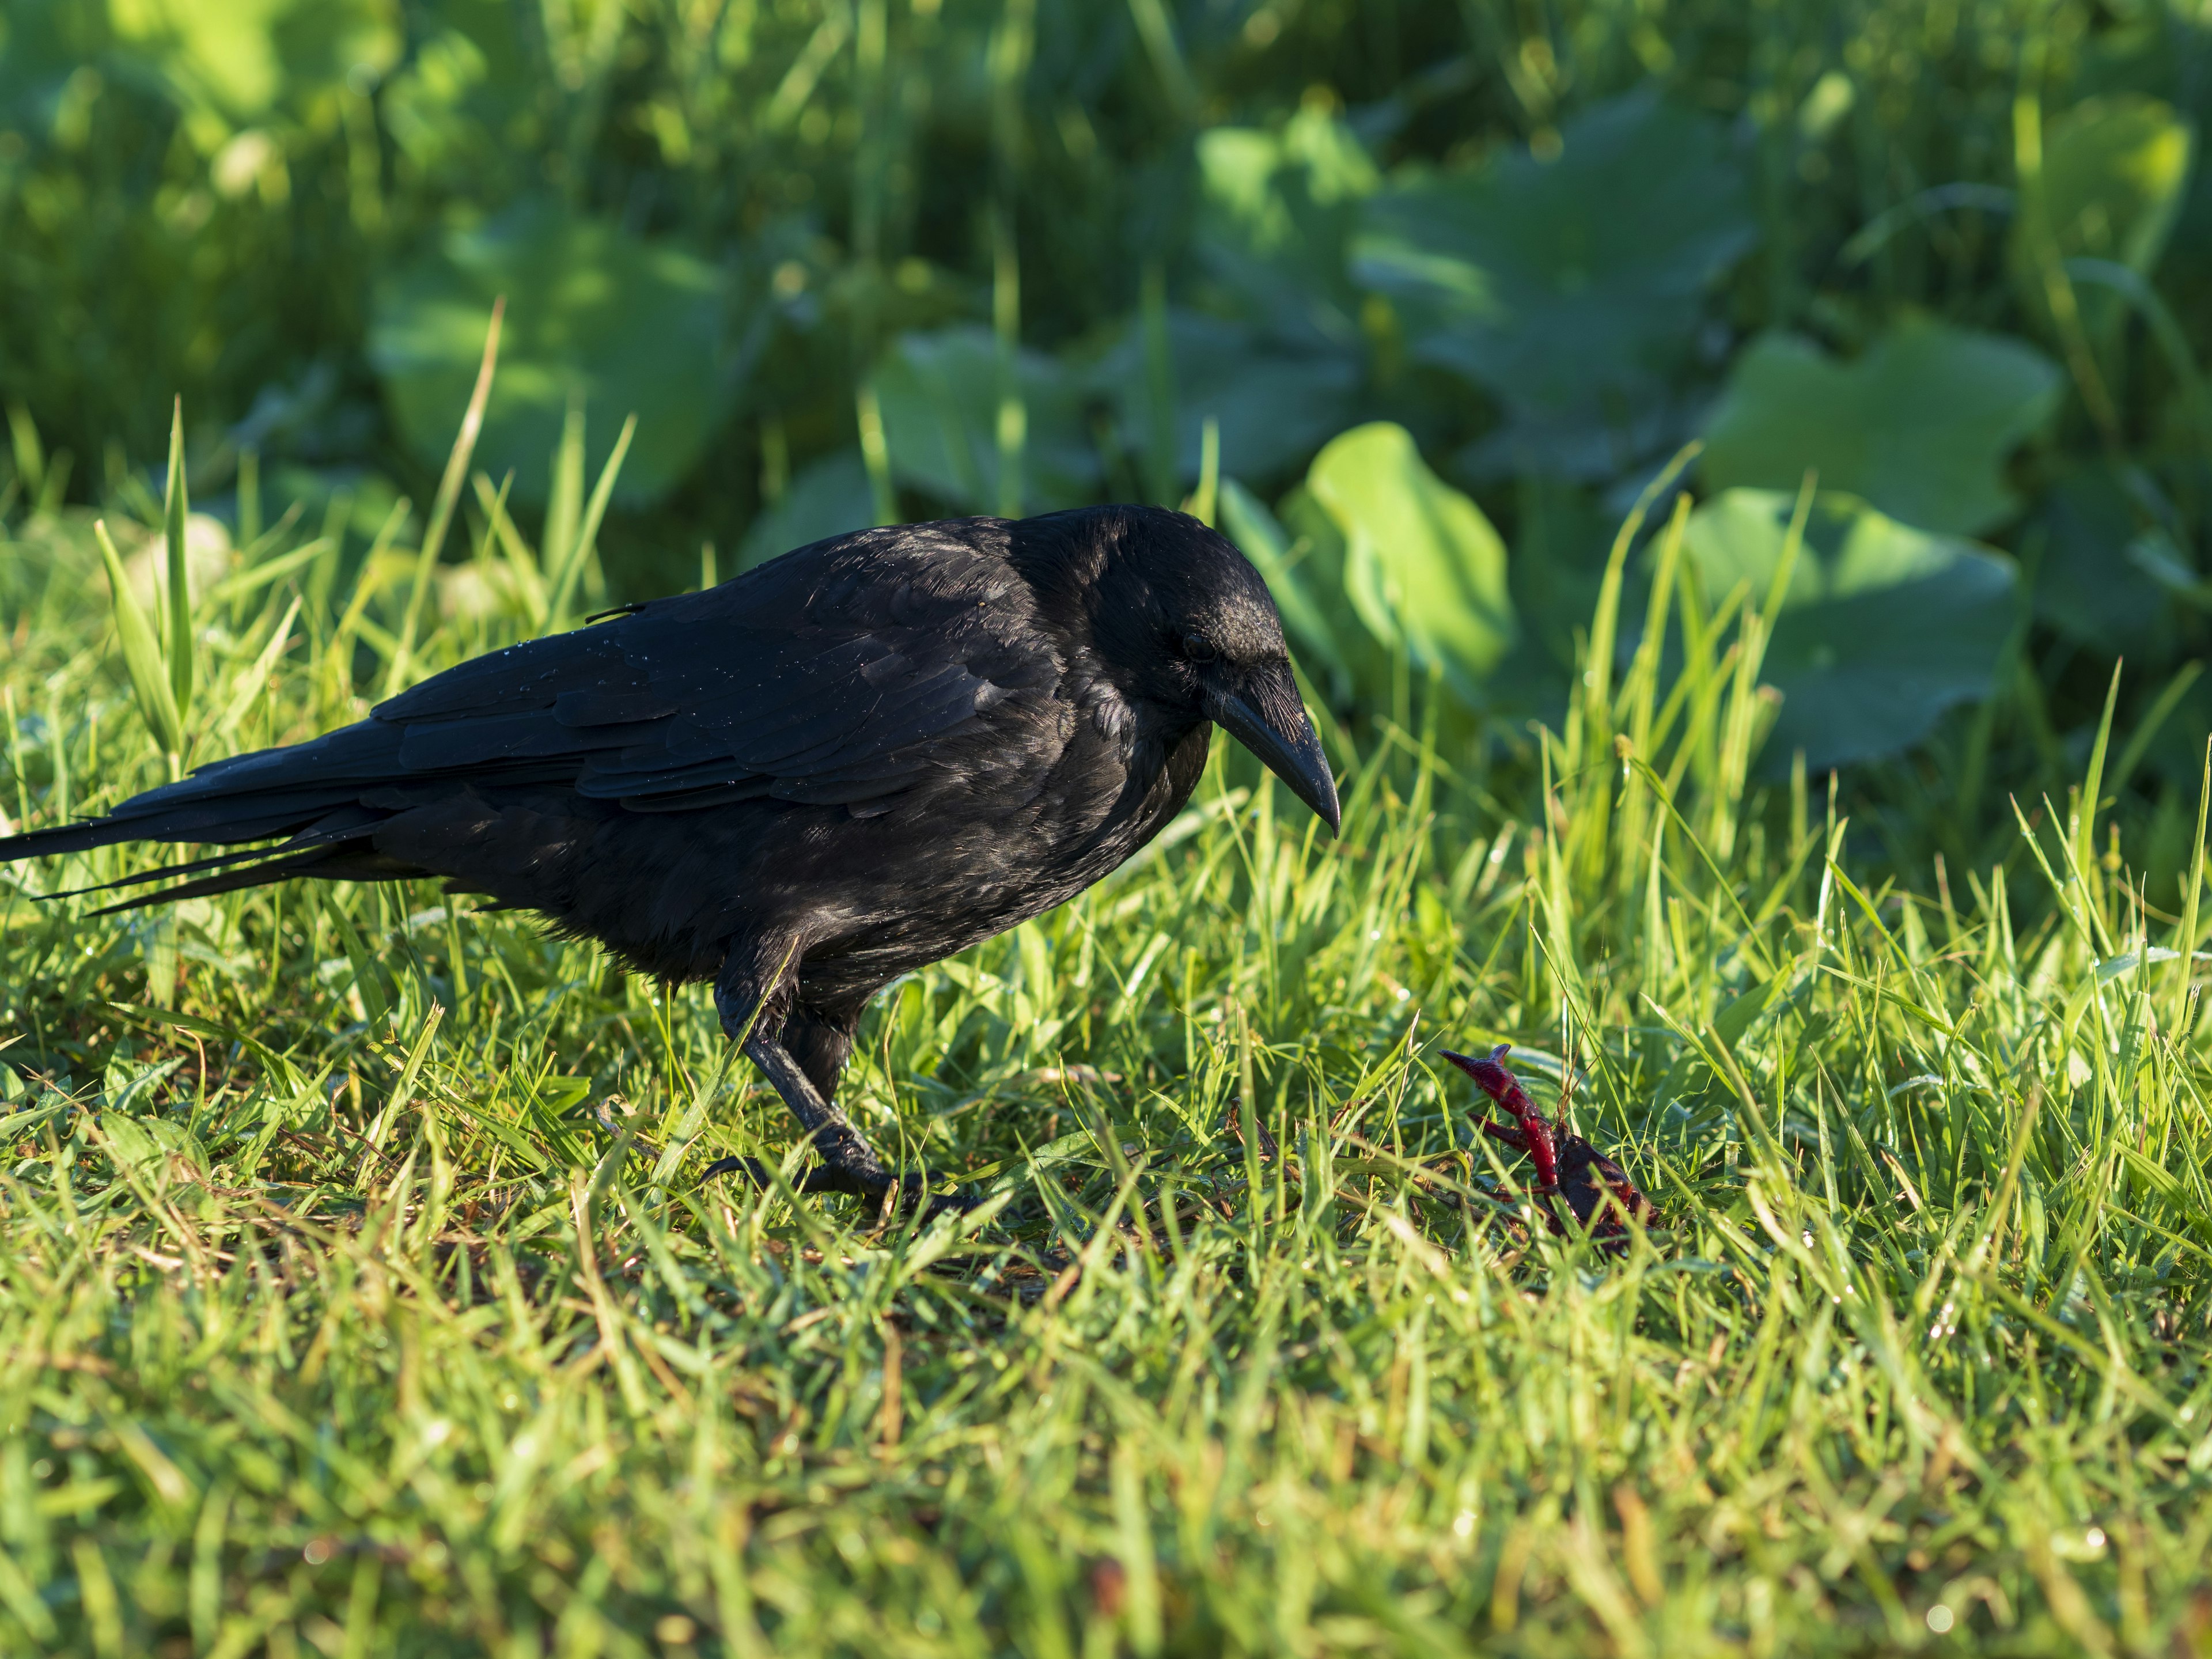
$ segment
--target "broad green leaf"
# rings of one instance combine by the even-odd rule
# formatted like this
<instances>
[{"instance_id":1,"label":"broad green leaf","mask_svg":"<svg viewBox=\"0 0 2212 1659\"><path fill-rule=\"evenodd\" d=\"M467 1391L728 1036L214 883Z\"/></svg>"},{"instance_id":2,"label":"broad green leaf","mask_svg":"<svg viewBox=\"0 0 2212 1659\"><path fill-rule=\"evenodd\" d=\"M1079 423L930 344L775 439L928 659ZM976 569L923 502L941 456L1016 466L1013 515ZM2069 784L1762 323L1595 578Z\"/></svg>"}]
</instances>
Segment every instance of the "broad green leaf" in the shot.
<instances>
[{"instance_id":1,"label":"broad green leaf","mask_svg":"<svg viewBox=\"0 0 2212 1659\"><path fill-rule=\"evenodd\" d=\"M469 200L502 201L531 173L544 137L549 97L555 90L544 76L542 37L528 10L502 0L441 0L434 12L420 13L406 59L381 87L377 99L392 141L408 164L429 179L465 190Z\"/></svg>"},{"instance_id":2,"label":"broad green leaf","mask_svg":"<svg viewBox=\"0 0 2212 1659\"><path fill-rule=\"evenodd\" d=\"M155 70L185 106L216 113L228 122L249 125L283 107L303 114L314 100L354 76L379 77L399 60L405 43L398 0L112 0L107 8L118 48Z\"/></svg>"},{"instance_id":3,"label":"broad green leaf","mask_svg":"<svg viewBox=\"0 0 2212 1659\"><path fill-rule=\"evenodd\" d=\"M499 362L475 463L495 477L514 470L516 497L543 503L550 485L548 461L560 441L572 393L580 393L594 416L591 471L602 467L626 415L638 416L635 449L622 470L615 499L635 507L657 500L688 476L729 404L736 365L726 325L731 306L726 274L670 243L637 238L613 224L543 201L524 203L475 229L457 230L379 289L368 347L403 436L426 465L443 463L481 362L486 316L499 295L508 298Z\"/></svg>"},{"instance_id":4,"label":"broad green leaf","mask_svg":"<svg viewBox=\"0 0 2212 1659\"><path fill-rule=\"evenodd\" d=\"M2169 106L2148 96L2130 95L2085 100L2051 120L2045 135L2042 179L2043 212L2059 256L2108 259L2147 275L2155 267L2180 210L2194 149L2194 126ZM2014 225L2013 250L2015 260L2027 258L2021 240L2031 232L2023 219Z\"/></svg>"},{"instance_id":5,"label":"broad green leaf","mask_svg":"<svg viewBox=\"0 0 2212 1659\"><path fill-rule=\"evenodd\" d=\"M1781 761L1800 748L1814 770L1896 753L1923 738L1947 708L1985 696L2015 613L2016 579L2010 560L1959 538L1933 534L1896 521L1851 496L1826 491L1817 496L1765 659L1762 676L1784 699L1765 753ZM1689 520L1684 553L1715 599L1746 580L1755 600L1765 595L1778 568L1796 499L1791 492L1732 489L1698 509Z\"/></svg>"},{"instance_id":6,"label":"broad green leaf","mask_svg":"<svg viewBox=\"0 0 2212 1659\"><path fill-rule=\"evenodd\" d=\"M1180 478L1188 483L1200 473L1204 423L1210 416L1218 423L1221 472L1264 480L1305 460L1349 419L1360 373L1357 355L1339 349L1288 350L1246 325L1178 309L1166 319L1176 407L1175 454ZM1124 448L1138 448L1149 421L1145 341L1140 319L1132 319L1123 336L1100 360L1089 378L1115 405Z\"/></svg>"},{"instance_id":7,"label":"broad green leaf","mask_svg":"<svg viewBox=\"0 0 2212 1659\"><path fill-rule=\"evenodd\" d=\"M848 449L818 459L797 472L776 505L759 515L747 532L739 550L738 568L745 569L815 541L870 526L874 523L872 493L863 459L859 451Z\"/></svg>"},{"instance_id":8,"label":"broad green leaf","mask_svg":"<svg viewBox=\"0 0 2212 1659\"><path fill-rule=\"evenodd\" d=\"M1563 128L1561 154L1542 161L1525 150L1461 171L1405 173L1369 201L1352 265L1358 279L1395 300L1414 356L1482 385L1506 408L1512 423L1496 446L1501 461L1580 477L1608 477L1666 435L1674 386L1686 366L1708 289L1754 240L1745 180L1723 125L1638 91L1593 106Z\"/></svg>"},{"instance_id":9,"label":"broad green leaf","mask_svg":"<svg viewBox=\"0 0 2212 1659\"><path fill-rule=\"evenodd\" d=\"M904 333L895 341L872 375L891 465L899 480L966 512L996 511L999 483L997 343L988 328L958 325L936 331ZM1094 500L1100 474L1084 414L1082 381L1054 358L1024 349L1015 368L1027 415L1023 471L1026 509L1032 512L1075 506Z\"/></svg>"},{"instance_id":10,"label":"broad green leaf","mask_svg":"<svg viewBox=\"0 0 2212 1659\"><path fill-rule=\"evenodd\" d=\"M1303 107L1278 130L1218 126L1199 134L1196 148L1200 195L1195 229L1196 251L1239 310L1280 338L1314 348L1358 343L1357 294L1346 274L1347 253L1363 200L1380 186L1380 175L1359 140L1340 118L1321 108Z\"/></svg>"},{"instance_id":11,"label":"broad green leaf","mask_svg":"<svg viewBox=\"0 0 2212 1659\"><path fill-rule=\"evenodd\" d=\"M1839 362L1800 336L1778 333L1764 337L1741 356L1708 427L1701 471L1712 489L1744 486L1795 490L1808 467L1817 472L1820 487L1858 495L1880 511L1929 530L1962 535L1983 531L2010 517L2016 506L2002 475L2008 453L2048 416L2059 389L2060 373L2045 356L2018 341L1920 319L1893 329L1856 360Z\"/></svg>"},{"instance_id":12,"label":"broad green leaf","mask_svg":"<svg viewBox=\"0 0 2212 1659\"><path fill-rule=\"evenodd\" d=\"M1575 672L1602 587L1609 550L1620 529L1621 514L1590 489L1551 478L1530 477L1516 490L1515 534L1508 556L1510 590L1522 630L1521 647L1510 668L1517 679L1526 678L1530 691L1565 693L1563 676ZM1621 616L1638 615L1646 587L1640 567L1632 564L1626 571ZM1624 668L1634 641L1623 639L1616 673Z\"/></svg>"},{"instance_id":13,"label":"broad green leaf","mask_svg":"<svg viewBox=\"0 0 2212 1659\"><path fill-rule=\"evenodd\" d=\"M2161 586L2131 554L2138 538L2152 526L2118 467L2100 463L2078 468L2056 480L2039 502L2036 519L2044 534L2033 592L2037 618L2072 640L2106 653L2164 660L2179 617Z\"/></svg>"},{"instance_id":14,"label":"broad green leaf","mask_svg":"<svg viewBox=\"0 0 2212 1659\"><path fill-rule=\"evenodd\" d=\"M1515 621L1506 581L1506 557L1503 543L1476 503L1438 478L1426 465L1406 428L1389 422L1373 422L1342 434L1324 447L1310 468L1306 487L1345 538L1345 594L1366 629L1386 647L1402 644L1416 662L1441 666L1465 694L1472 696L1514 640Z\"/></svg>"}]
</instances>

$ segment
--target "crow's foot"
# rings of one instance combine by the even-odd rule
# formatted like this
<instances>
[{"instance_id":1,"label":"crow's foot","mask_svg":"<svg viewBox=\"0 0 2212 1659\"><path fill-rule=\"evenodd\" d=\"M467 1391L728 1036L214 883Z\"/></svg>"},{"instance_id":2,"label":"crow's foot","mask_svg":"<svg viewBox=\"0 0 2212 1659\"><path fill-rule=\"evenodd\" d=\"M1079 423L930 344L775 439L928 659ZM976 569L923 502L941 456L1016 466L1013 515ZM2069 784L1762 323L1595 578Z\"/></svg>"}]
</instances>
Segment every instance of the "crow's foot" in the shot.
<instances>
[{"instance_id":1,"label":"crow's foot","mask_svg":"<svg viewBox=\"0 0 2212 1659\"><path fill-rule=\"evenodd\" d=\"M790 1184L799 1194L846 1194L880 1205L888 1194L897 1194L893 1207L902 1215L920 1209L926 1218L947 1212L964 1212L976 1206L981 1198L957 1188L951 1177L934 1172L887 1178L871 1172L853 1171L824 1162L799 1176ZM728 1157L713 1162L702 1172L702 1180L738 1172L763 1191L774 1186L771 1167L756 1158Z\"/></svg>"}]
</instances>

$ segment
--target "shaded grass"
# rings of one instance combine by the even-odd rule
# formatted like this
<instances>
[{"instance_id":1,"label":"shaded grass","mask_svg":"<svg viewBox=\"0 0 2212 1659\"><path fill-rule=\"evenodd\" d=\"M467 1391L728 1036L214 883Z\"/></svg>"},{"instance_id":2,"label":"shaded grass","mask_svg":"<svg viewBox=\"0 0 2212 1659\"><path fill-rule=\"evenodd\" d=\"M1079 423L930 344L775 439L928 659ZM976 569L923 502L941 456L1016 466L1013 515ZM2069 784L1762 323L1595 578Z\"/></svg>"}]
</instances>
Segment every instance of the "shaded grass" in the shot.
<instances>
[{"instance_id":1,"label":"shaded grass","mask_svg":"<svg viewBox=\"0 0 2212 1659\"><path fill-rule=\"evenodd\" d=\"M95 921L89 900L34 901L130 867L107 852L0 876L0 1648L100 1654L1411 1651L2185 1651L2212 1638L2212 1376L2206 1372L2212 1145L2193 961L2202 927L2142 904L2094 816L2104 746L2075 802L2038 805L2013 868L1930 872L1933 896L1863 879L1814 788L1753 789L1761 595L1705 599L1659 582L1652 614L1680 617L1680 678L1649 649L1620 679L1593 676L1532 781L1437 751L1433 730L1332 735L1347 777L1345 837L1329 845L1238 760L1217 764L1159 848L1066 908L888 991L864 1030L847 1095L878 1144L1002 1192L1008 1204L929 1224L696 1181L710 1158L788 1148L781 1109L726 1050L703 992L663 994L532 925L419 888L274 890ZM52 518L15 531L46 550L10 578L3 803L31 823L87 811L167 773L101 657L105 611L79 525ZM202 754L301 736L360 714L419 582L410 550L386 548L352 569L295 571L198 609ZM1511 1183L1432 1051L1494 1042L1626 1161L1668 1221L1616 1261L1523 1226ZM532 626L532 551L478 524L471 590L511 597L430 629L413 649L422 672ZM268 653L296 586L298 644Z\"/></svg>"}]
</instances>

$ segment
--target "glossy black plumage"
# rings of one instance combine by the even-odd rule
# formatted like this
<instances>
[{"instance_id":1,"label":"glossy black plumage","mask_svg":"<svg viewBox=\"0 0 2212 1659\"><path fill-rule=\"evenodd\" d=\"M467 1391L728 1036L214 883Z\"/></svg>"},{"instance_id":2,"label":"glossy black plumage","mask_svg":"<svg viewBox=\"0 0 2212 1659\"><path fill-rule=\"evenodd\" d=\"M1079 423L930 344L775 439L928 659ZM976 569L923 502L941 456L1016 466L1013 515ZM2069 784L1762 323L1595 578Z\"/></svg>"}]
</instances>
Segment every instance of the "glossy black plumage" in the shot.
<instances>
[{"instance_id":1,"label":"glossy black plumage","mask_svg":"<svg viewBox=\"0 0 2212 1659\"><path fill-rule=\"evenodd\" d=\"M219 761L94 820L0 842L0 860L132 841L279 844L199 861L204 873L137 903L308 876L363 881L432 875L602 943L635 968L673 981L714 978L720 1015L810 1131L826 1161L817 1187L880 1192L892 1179L831 1103L862 1006L882 984L1066 901L1140 848L1185 803L1202 769L1213 720L1229 726L1334 827L1334 787L1295 689L1277 617L1259 575L1233 547L1190 518L1155 509L1109 507L1019 520L975 520L868 531L805 547L706 592L652 602L612 621L464 662L379 707L368 719L306 744Z\"/></svg>"}]
</instances>

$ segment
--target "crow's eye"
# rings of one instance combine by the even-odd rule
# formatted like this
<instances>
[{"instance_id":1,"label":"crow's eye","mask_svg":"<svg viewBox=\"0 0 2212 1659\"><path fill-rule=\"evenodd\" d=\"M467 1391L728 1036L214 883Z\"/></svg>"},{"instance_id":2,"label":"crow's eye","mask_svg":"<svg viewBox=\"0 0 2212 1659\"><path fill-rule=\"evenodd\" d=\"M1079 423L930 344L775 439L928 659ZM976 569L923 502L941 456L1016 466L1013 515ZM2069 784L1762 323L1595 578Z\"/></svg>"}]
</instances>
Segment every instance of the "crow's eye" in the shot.
<instances>
[{"instance_id":1,"label":"crow's eye","mask_svg":"<svg viewBox=\"0 0 2212 1659\"><path fill-rule=\"evenodd\" d=\"M1214 659L1218 653L1214 644L1202 634L1194 632L1187 635L1182 638L1182 646L1184 655L1192 662L1205 663Z\"/></svg>"}]
</instances>

